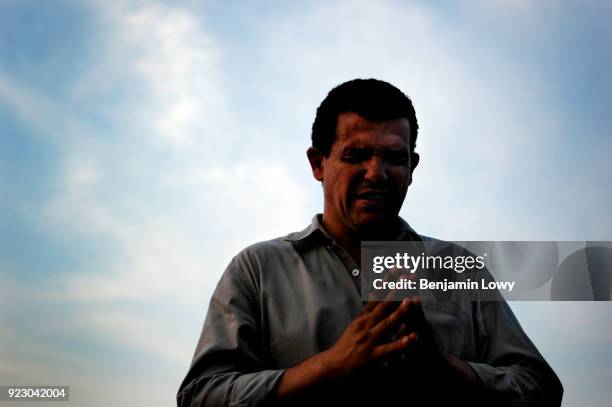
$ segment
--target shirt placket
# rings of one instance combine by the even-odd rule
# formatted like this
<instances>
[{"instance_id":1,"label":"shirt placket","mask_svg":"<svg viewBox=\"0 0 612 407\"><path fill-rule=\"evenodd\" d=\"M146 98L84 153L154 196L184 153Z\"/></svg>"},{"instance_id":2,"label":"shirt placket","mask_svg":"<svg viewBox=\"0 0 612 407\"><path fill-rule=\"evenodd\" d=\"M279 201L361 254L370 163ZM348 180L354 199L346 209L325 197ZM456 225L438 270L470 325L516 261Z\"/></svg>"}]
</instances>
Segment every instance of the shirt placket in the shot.
<instances>
[{"instance_id":1,"label":"shirt placket","mask_svg":"<svg viewBox=\"0 0 612 407\"><path fill-rule=\"evenodd\" d=\"M329 240L326 246L327 250L334 254L338 258L342 264L345 270L353 282L355 287L361 296L361 281L360 276L361 272L359 267L346 251L338 244L334 240Z\"/></svg>"}]
</instances>

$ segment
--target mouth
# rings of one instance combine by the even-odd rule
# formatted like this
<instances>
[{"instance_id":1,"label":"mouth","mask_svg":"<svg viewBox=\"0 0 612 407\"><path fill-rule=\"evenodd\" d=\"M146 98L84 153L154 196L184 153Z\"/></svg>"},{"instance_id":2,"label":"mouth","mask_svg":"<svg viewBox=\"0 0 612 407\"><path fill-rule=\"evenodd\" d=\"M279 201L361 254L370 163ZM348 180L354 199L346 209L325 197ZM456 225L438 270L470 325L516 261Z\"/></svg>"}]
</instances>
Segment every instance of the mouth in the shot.
<instances>
[{"instance_id":1,"label":"mouth","mask_svg":"<svg viewBox=\"0 0 612 407\"><path fill-rule=\"evenodd\" d=\"M359 200L364 200L374 202L379 202L381 203L387 200L388 194L384 191L364 191L357 194L356 195L356 199Z\"/></svg>"}]
</instances>

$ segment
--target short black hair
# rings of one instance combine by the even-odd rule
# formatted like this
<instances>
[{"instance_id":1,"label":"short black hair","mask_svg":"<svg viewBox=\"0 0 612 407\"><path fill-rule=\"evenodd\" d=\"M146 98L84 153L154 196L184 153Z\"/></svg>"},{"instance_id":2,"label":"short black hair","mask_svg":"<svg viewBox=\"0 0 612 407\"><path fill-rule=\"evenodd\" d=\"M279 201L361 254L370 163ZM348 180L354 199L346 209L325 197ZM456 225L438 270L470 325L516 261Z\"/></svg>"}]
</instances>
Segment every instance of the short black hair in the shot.
<instances>
[{"instance_id":1,"label":"short black hair","mask_svg":"<svg viewBox=\"0 0 612 407\"><path fill-rule=\"evenodd\" d=\"M312 146L324 155L328 157L336 136L337 119L340 113L353 112L370 121L379 122L407 117L410 128L410 151L414 153L418 131L418 124L415 111L411 100L399 89L387 82L375 79L355 79L350 81L342 83L331 90L317 109L316 116L312 128Z\"/></svg>"}]
</instances>

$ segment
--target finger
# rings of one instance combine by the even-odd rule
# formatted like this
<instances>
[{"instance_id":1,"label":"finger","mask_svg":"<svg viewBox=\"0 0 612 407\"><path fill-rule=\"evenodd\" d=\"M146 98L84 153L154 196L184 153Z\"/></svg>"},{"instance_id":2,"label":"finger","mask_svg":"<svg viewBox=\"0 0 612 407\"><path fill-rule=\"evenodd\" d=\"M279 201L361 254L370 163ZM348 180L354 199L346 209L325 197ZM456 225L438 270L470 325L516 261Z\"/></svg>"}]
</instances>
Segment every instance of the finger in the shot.
<instances>
[{"instance_id":1,"label":"finger","mask_svg":"<svg viewBox=\"0 0 612 407\"><path fill-rule=\"evenodd\" d=\"M415 333L411 333L410 335L404 336L397 340L393 342L377 346L372 352L372 357L374 361L380 360L385 358L399 351L406 349L409 345L417 340L417 336Z\"/></svg>"},{"instance_id":2,"label":"finger","mask_svg":"<svg viewBox=\"0 0 612 407\"><path fill-rule=\"evenodd\" d=\"M384 301L394 301L398 302L405 298L406 298L405 292L401 289L394 288L396 289L388 289L385 294L386 294L385 297ZM398 278L393 281L398 282L399 282L401 278Z\"/></svg>"},{"instance_id":3,"label":"finger","mask_svg":"<svg viewBox=\"0 0 612 407\"><path fill-rule=\"evenodd\" d=\"M371 337L373 341L377 341L380 337L392 330L398 328L404 321L404 316L409 313L412 306L411 300L404 300L389 316L377 323L377 325L373 328L371 333Z\"/></svg>"},{"instance_id":4,"label":"finger","mask_svg":"<svg viewBox=\"0 0 612 407\"><path fill-rule=\"evenodd\" d=\"M396 290L387 288L377 289L370 291L369 295L369 299L374 300L380 301L391 300L397 300L405 297L404 293L400 290ZM392 268L382 276L383 283L395 282L399 282L402 278L407 279L411 279L415 276L411 274L402 269Z\"/></svg>"},{"instance_id":5,"label":"finger","mask_svg":"<svg viewBox=\"0 0 612 407\"><path fill-rule=\"evenodd\" d=\"M390 315L401 303L395 301L391 301L387 300L388 301L380 301L374 309L370 312L369 317L369 327L373 327Z\"/></svg>"},{"instance_id":6,"label":"finger","mask_svg":"<svg viewBox=\"0 0 612 407\"><path fill-rule=\"evenodd\" d=\"M394 283L398 283L404 280L409 280L414 279L415 275L410 273L403 269L393 269L383 278L383 282ZM389 294L390 299L399 300L397 299L405 298L406 296L404 291L399 289L387 289L385 293Z\"/></svg>"},{"instance_id":7,"label":"finger","mask_svg":"<svg viewBox=\"0 0 612 407\"><path fill-rule=\"evenodd\" d=\"M384 301L388 296L390 291L391 290L387 288L384 288L380 289L374 289L368 293L368 299L372 301ZM383 277L383 281L387 281L387 276Z\"/></svg>"},{"instance_id":8,"label":"finger","mask_svg":"<svg viewBox=\"0 0 612 407\"><path fill-rule=\"evenodd\" d=\"M371 291L368 295L368 299L370 302L373 301L380 301L384 300L384 299L387 294L388 290L384 290L380 289L382 290L375 290Z\"/></svg>"},{"instance_id":9,"label":"finger","mask_svg":"<svg viewBox=\"0 0 612 407\"><path fill-rule=\"evenodd\" d=\"M368 300L360 312L360 314L365 314L371 312L377 306L380 301L378 300Z\"/></svg>"},{"instance_id":10,"label":"finger","mask_svg":"<svg viewBox=\"0 0 612 407\"><path fill-rule=\"evenodd\" d=\"M396 268L392 268L384 275L383 280L388 282L391 281L397 281L397 280L403 273L403 271Z\"/></svg>"},{"instance_id":11,"label":"finger","mask_svg":"<svg viewBox=\"0 0 612 407\"><path fill-rule=\"evenodd\" d=\"M407 326L405 322L402 322L398 330L398 334L397 332L398 337L404 336L408 334L409 332Z\"/></svg>"},{"instance_id":12,"label":"finger","mask_svg":"<svg viewBox=\"0 0 612 407\"><path fill-rule=\"evenodd\" d=\"M412 310L413 308L412 317L416 323L423 324L421 323L426 323L425 314L422 305L421 299L418 297L413 297L415 298L411 299L413 305Z\"/></svg>"},{"instance_id":13,"label":"finger","mask_svg":"<svg viewBox=\"0 0 612 407\"><path fill-rule=\"evenodd\" d=\"M440 346L436 334L431 325L425 316L425 313L421 301L417 296L415 299L411 300L412 306L411 312L407 314L403 321L405 323L409 326L409 330L418 333L418 343L425 348L426 348L435 353L440 353Z\"/></svg>"},{"instance_id":14,"label":"finger","mask_svg":"<svg viewBox=\"0 0 612 407\"><path fill-rule=\"evenodd\" d=\"M404 322L411 326L415 324L420 324L425 318L421 300L418 296L410 298L406 299L411 303L411 311L406 317Z\"/></svg>"},{"instance_id":15,"label":"finger","mask_svg":"<svg viewBox=\"0 0 612 407\"><path fill-rule=\"evenodd\" d=\"M368 300L371 301L382 301L385 297L389 289L385 288L381 289L371 288L368 293ZM388 272L381 276L383 282L387 281L389 278L389 272Z\"/></svg>"}]
</instances>

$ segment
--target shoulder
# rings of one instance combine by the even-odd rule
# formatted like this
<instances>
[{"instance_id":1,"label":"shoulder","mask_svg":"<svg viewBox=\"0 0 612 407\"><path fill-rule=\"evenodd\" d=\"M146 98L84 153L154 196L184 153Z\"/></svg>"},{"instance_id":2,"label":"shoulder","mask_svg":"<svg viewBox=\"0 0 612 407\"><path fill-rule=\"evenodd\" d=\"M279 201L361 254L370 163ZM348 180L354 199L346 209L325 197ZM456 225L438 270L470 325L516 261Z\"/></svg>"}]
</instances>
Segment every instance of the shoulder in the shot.
<instances>
[{"instance_id":1,"label":"shoulder","mask_svg":"<svg viewBox=\"0 0 612 407\"><path fill-rule=\"evenodd\" d=\"M467 246L467 242L463 242L449 241L436 238L419 234L419 238L425 245L428 248L432 251L445 251L449 250L455 253L459 253L463 252L468 253L472 253Z\"/></svg>"},{"instance_id":2,"label":"shoulder","mask_svg":"<svg viewBox=\"0 0 612 407\"><path fill-rule=\"evenodd\" d=\"M315 215L311 223L305 229L272 239L256 243L249 246L240 251L235 257L233 261L247 265L256 266L261 266L264 264L270 263L278 265L290 260L294 260L296 255L296 247L303 244L310 245L315 245L316 239L310 238L317 236L321 228L318 215Z\"/></svg>"},{"instance_id":3,"label":"shoulder","mask_svg":"<svg viewBox=\"0 0 612 407\"><path fill-rule=\"evenodd\" d=\"M299 261L299 255L296 250L295 243L291 238L292 234L264 241L258 242L248 246L240 251L233 257L228 266L225 274L230 274L232 278L239 280L242 283L258 289L263 280L272 279L282 273L292 269Z\"/></svg>"},{"instance_id":4,"label":"shoulder","mask_svg":"<svg viewBox=\"0 0 612 407\"><path fill-rule=\"evenodd\" d=\"M293 255L294 249L292 241L287 238L292 235L286 235L288 236L279 237L272 239L255 243L243 249L233 258L232 263L236 263L236 265L240 265L252 267L256 267L261 266L267 263L281 261Z\"/></svg>"},{"instance_id":5,"label":"shoulder","mask_svg":"<svg viewBox=\"0 0 612 407\"><path fill-rule=\"evenodd\" d=\"M443 243L446 242L440 239L439 239L424 235L418 234L419 238L424 242L439 243Z\"/></svg>"}]
</instances>

